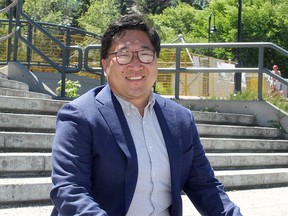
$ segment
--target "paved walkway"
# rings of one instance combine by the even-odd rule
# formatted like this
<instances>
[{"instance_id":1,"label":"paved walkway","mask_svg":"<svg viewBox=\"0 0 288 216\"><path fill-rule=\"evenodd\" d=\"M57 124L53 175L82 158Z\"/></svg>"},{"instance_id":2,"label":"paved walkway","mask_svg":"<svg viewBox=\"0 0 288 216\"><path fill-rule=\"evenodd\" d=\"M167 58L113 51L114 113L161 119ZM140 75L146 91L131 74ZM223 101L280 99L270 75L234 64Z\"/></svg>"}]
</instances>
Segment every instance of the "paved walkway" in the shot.
<instances>
[{"instance_id":1,"label":"paved walkway","mask_svg":"<svg viewBox=\"0 0 288 216\"><path fill-rule=\"evenodd\" d=\"M288 216L288 187L281 187L283 188L260 189L248 190L234 191L228 192L230 198L234 202L241 208L241 211L244 216ZM191 203L186 196L183 199L183 206L184 210L183 212L183 216L198 216L200 215L190 203Z\"/></svg>"},{"instance_id":2,"label":"paved walkway","mask_svg":"<svg viewBox=\"0 0 288 216\"><path fill-rule=\"evenodd\" d=\"M283 187L281 188L261 189L247 190L235 191L227 192L232 200L239 205L241 209L244 216L288 216L288 187ZM52 208L52 206L35 206L31 207L27 207L15 208L0 208L0 216L30 216L32 215L37 216L49 216ZM183 196L183 207L184 209L183 216L201 216L195 209L186 196Z\"/></svg>"}]
</instances>

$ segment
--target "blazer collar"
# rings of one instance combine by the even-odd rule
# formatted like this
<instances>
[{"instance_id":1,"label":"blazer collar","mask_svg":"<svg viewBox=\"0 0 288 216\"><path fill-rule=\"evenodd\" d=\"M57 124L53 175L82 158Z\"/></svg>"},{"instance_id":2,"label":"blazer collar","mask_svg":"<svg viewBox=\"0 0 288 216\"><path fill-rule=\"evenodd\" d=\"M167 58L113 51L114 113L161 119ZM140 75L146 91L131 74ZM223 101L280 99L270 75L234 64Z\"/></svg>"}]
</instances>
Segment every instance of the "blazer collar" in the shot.
<instances>
[{"instance_id":1,"label":"blazer collar","mask_svg":"<svg viewBox=\"0 0 288 216\"><path fill-rule=\"evenodd\" d=\"M117 143L127 157L127 171L125 187L127 188L125 196L126 206L126 213L132 200L136 185L138 173L138 166L136 150L130 130L120 104L110 89L109 85L107 85L97 94L96 99L103 105L99 109L110 128ZM181 209L181 202L179 203L180 198L179 198L181 190L180 188L181 164L181 157L182 153L178 138L182 135L179 126L175 127L177 121L176 112L172 105L170 107L165 99L155 94L155 102L154 109L158 119L166 145L169 158L171 175L171 186L173 207L172 211L176 209Z\"/></svg>"},{"instance_id":2,"label":"blazer collar","mask_svg":"<svg viewBox=\"0 0 288 216\"><path fill-rule=\"evenodd\" d=\"M125 212L127 212L129 207L132 200L136 185L138 173L138 166L136 150L130 130L120 104L110 89L109 85L106 85L99 93L96 97L96 101L97 100L104 105L99 108L99 110L106 121L118 145L121 149L125 155L127 159L127 169L125 181Z\"/></svg>"},{"instance_id":3,"label":"blazer collar","mask_svg":"<svg viewBox=\"0 0 288 216\"><path fill-rule=\"evenodd\" d=\"M178 201L181 200L181 195L180 181L181 175L182 153L180 144L179 140L181 137L181 133L180 128L177 122L176 110L172 106L168 106L168 104L165 99L158 96L156 98L156 102L154 107L162 132L166 145L170 164L171 180L172 205L171 212L172 215L178 215L173 211L177 211L182 208L182 204Z\"/></svg>"}]
</instances>

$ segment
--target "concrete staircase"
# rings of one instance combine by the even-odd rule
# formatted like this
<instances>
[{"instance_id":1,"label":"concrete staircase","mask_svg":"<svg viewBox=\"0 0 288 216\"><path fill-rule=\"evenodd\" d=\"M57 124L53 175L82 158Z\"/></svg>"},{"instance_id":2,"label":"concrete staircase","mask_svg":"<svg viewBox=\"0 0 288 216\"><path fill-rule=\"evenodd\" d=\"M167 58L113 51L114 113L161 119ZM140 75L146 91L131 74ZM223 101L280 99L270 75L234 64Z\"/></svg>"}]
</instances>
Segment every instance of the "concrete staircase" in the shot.
<instances>
[{"instance_id":1,"label":"concrete staircase","mask_svg":"<svg viewBox=\"0 0 288 216\"><path fill-rule=\"evenodd\" d=\"M51 147L54 136L56 113L67 101L52 100L50 96L42 94L29 92L27 84L5 79L3 76L0 80L0 192L0 206L31 205L38 203L50 203L49 196L51 185L50 173L51 169ZM255 120L252 115L244 115L201 112L193 112L197 123L202 142L212 165L216 171L216 175L225 185L227 189L259 188L271 186L288 185L288 140L281 139L281 134L278 129L258 127L254 125Z\"/></svg>"}]
</instances>

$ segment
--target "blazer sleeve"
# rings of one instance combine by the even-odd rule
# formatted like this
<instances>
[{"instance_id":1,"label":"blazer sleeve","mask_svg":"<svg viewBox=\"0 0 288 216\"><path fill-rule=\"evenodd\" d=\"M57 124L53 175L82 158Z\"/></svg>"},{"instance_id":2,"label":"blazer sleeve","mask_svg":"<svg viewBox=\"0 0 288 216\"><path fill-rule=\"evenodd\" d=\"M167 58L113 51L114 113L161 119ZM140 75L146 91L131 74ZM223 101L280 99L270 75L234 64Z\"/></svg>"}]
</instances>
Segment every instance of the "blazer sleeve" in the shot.
<instances>
[{"instance_id":1,"label":"blazer sleeve","mask_svg":"<svg viewBox=\"0 0 288 216\"><path fill-rule=\"evenodd\" d=\"M69 104L67 104L59 111L57 117L55 138L52 149L52 188L50 196L55 206L52 215L93 215L102 216L107 215L105 211L101 209L101 208L91 195L91 165L92 161L91 144L91 129L87 120L81 111Z\"/></svg>"},{"instance_id":2,"label":"blazer sleeve","mask_svg":"<svg viewBox=\"0 0 288 216\"><path fill-rule=\"evenodd\" d=\"M201 215L210 216L241 216L240 208L231 201L225 191L222 183L218 181L214 174L214 172L207 158L199 137L197 129L192 113L191 114L190 133L192 130L192 135L190 136L192 140L191 142L193 147L186 153L184 158L192 158L192 161L189 160L190 168L187 179L184 184L183 190L187 195Z\"/></svg>"}]
</instances>

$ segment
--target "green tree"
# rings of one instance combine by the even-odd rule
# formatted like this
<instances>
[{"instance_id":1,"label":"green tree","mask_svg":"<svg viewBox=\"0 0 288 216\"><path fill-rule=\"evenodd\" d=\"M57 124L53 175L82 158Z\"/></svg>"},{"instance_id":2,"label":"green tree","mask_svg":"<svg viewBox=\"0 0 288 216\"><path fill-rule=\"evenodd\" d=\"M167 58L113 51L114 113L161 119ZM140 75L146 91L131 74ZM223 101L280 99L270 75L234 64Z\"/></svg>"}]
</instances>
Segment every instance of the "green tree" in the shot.
<instances>
[{"instance_id":1,"label":"green tree","mask_svg":"<svg viewBox=\"0 0 288 216\"><path fill-rule=\"evenodd\" d=\"M179 2L175 0L160 0L156 1L150 0L138 0L138 6L140 9L140 11L146 14L160 14L163 10L169 6L174 6Z\"/></svg>"},{"instance_id":2,"label":"green tree","mask_svg":"<svg viewBox=\"0 0 288 216\"><path fill-rule=\"evenodd\" d=\"M120 16L119 4L117 0L92 0L89 8L86 13L81 16L78 20L80 26L86 30L92 32L98 33L99 34L103 34L109 24Z\"/></svg>"},{"instance_id":3,"label":"green tree","mask_svg":"<svg viewBox=\"0 0 288 216\"><path fill-rule=\"evenodd\" d=\"M119 0L120 10L121 14L128 14L134 12L138 12L146 14L160 14L165 8L169 6L173 6L177 5L177 3L181 1L177 0L160 0L156 1L152 0L134 0L136 1L130 0Z\"/></svg>"},{"instance_id":4,"label":"green tree","mask_svg":"<svg viewBox=\"0 0 288 216\"><path fill-rule=\"evenodd\" d=\"M271 42L287 50L288 48L288 33L287 29L288 19L288 15L286 11L288 10L288 2L285 0L249 0L242 3L242 21L241 42ZM237 42L238 6L238 5L236 0L212 0L208 8L205 8L206 11L215 13L216 19L216 24L219 31L215 42ZM288 67L287 58L280 54L270 49L265 49L265 55L264 66L270 68L274 64L278 64L283 70L284 77L288 75L287 71ZM241 60L243 65L247 67L252 66L258 66L254 64L258 61L258 54L257 50L249 49L241 49ZM227 57L229 52L220 51L218 50L213 53L218 57ZM231 58L236 60L236 53L234 49L234 52L230 52Z\"/></svg>"},{"instance_id":5,"label":"green tree","mask_svg":"<svg viewBox=\"0 0 288 216\"><path fill-rule=\"evenodd\" d=\"M73 22L73 17L76 17L77 11L78 13L78 9L81 5L81 2L77 0L53 0L49 1L43 0L25 0L25 2L23 5L23 11L29 15L30 17L36 21L38 21L54 23L66 25L71 25Z\"/></svg>"},{"instance_id":6,"label":"green tree","mask_svg":"<svg viewBox=\"0 0 288 216\"><path fill-rule=\"evenodd\" d=\"M175 7L167 7L161 14L151 15L150 14L150 18L154 21L155 26L158 30L161 36L162 42L170 42L177 38L179 34L182 34L189 38L193 37L191 36L194 31L198 31L197 26L195 21L196 19L196 14L198 14L195 8L186 3L180 3Z\"/></svg>"}]
</instances>

